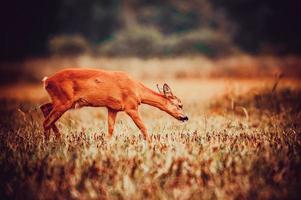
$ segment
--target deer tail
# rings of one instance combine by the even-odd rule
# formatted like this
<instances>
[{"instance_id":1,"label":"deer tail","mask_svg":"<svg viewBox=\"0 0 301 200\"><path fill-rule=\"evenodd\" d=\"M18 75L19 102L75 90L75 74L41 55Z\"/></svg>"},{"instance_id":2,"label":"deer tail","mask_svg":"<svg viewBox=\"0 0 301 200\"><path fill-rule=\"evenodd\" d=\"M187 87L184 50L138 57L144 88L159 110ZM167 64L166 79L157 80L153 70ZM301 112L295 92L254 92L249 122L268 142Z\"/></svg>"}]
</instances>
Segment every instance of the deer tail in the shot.
<instances>
[{"instance_id":1,"label":"deer tail","mask_svg":"<svg viewBox=\"0 0 301 200\"><path fill-rule=\"evenodd\" d=\"M42 80L42 82L45 82L48 78L46 75Z\"/></svg>"},{"instance_id":2,"label":"deer tail","mask_svg":"<svg viewBox=\"0 0 301 200\"><path fill-rule=\"evenodd\" d=\"M44 83L44 88L46 88L46 82L48 79L48 77L46 76L42 79L43 85Z\"/></svg>"}]
</instances>

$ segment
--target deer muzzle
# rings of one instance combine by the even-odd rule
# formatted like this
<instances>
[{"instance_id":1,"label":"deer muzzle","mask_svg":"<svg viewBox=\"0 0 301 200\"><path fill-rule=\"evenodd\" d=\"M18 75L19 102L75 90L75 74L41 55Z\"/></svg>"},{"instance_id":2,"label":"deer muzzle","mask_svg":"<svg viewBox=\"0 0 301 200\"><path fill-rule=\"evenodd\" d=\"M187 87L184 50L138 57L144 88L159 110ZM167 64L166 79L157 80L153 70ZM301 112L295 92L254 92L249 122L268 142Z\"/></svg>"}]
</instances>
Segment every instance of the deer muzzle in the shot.
<instances>
[{"instance_id":1,"label":"deer muzzle","mask_svg":"<svg viewBox=\"0 0 301 200\"><path fill-rule=\"evenodd\" d=\"M186 116L182 116L177 119L183 122L186 121L188 121L188 117Z\"/></svg>"}]
</instances>

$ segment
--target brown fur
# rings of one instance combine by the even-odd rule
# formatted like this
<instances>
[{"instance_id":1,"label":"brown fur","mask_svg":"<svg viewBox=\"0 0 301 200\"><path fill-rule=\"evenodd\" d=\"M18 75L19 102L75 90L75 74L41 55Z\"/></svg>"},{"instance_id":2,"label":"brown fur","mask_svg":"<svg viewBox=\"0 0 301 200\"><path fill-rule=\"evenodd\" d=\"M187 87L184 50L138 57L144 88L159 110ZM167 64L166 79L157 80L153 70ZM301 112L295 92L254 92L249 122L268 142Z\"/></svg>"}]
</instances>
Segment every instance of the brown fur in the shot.
<instances>
[{"instance_id":1,"label":"brown fur","mask_svg":"<svg viewBox=\"0 0 301 200\"><path fill-rule=\"evenodd\" d=\"M112 137L116 116L119 111L125 111L133 120L143 134L145 139L148 139L147 131L138 113L138 106L142 103L148 104L156 107L168 113L174 117L181 120L185 116L183 112L180 100L172 95L170 88L165 83L164 87L164 94L162 92L158 93L148 88L141 83L133 79L127 74L125 72L90 69L66 69L56 73L52 76L44 79L45 88L51 99L52 103L44 104L42 110L46 118L43 123L45 132L52 128L57 134L58 130L54 123L69 109L86 106L100 107L104 106L108 108L108 123L109 135ZM45 115L47 109L51 111Z\"/></svg>"}]
</instances>

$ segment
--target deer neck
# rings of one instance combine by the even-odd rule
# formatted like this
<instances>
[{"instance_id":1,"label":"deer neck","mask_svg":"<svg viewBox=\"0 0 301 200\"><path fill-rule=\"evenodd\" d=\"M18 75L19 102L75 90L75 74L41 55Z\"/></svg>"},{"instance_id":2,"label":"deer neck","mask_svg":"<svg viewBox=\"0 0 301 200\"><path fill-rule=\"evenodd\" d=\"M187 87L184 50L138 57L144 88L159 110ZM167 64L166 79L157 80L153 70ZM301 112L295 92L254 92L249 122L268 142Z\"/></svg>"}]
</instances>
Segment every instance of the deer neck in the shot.
<instances>
[{"instance_id":1,"label":"deer neck","mask_svg":"<svg viewBox=\"0 0 301 200\"><path fill-rule=\"evenodd\" d=\"M141 84L140 87L140 92L141 102L145 104L147 104L158 108L164 111L168 111L167 110L166 108L167 100L164 95L161 94L152 90L145 86Z\"/></svg>"}]
</instances>

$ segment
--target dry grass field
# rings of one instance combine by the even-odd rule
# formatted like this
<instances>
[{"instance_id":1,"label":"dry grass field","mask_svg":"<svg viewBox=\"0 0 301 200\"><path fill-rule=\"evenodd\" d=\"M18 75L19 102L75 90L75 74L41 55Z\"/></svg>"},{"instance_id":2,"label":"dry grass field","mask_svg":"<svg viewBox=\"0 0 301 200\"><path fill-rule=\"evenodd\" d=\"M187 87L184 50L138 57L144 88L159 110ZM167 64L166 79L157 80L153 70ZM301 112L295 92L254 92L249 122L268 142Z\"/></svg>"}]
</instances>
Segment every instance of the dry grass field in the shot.
<instances>
[{"instance_id":1,"label":"dry grass field","mask_svg":"<svg viewBox=\"0 0 301 200\"><path fill-rule=\"evenodd\" d=\"M183 102L185 110L190 120L184 123L179 122L157 109L147 106L142 106L140 112L151 136L151 141L148 145L129 117L122 113L118 115L114 136L110 141L107 137L106 108L83 108L66 112L57 124L62 133L62 137L59 141L53 137L45 141L42 128L42 114L37 107L48 99L41 84L24 84L1 86L0 103L0 199L205 199L299 199L301 184L301 86L299 80L284 79L279 82L274 79L161 79L145 79L144 83L155 90L155 83L169 83L175 93Z\"/></svg>"}]
</instances>

